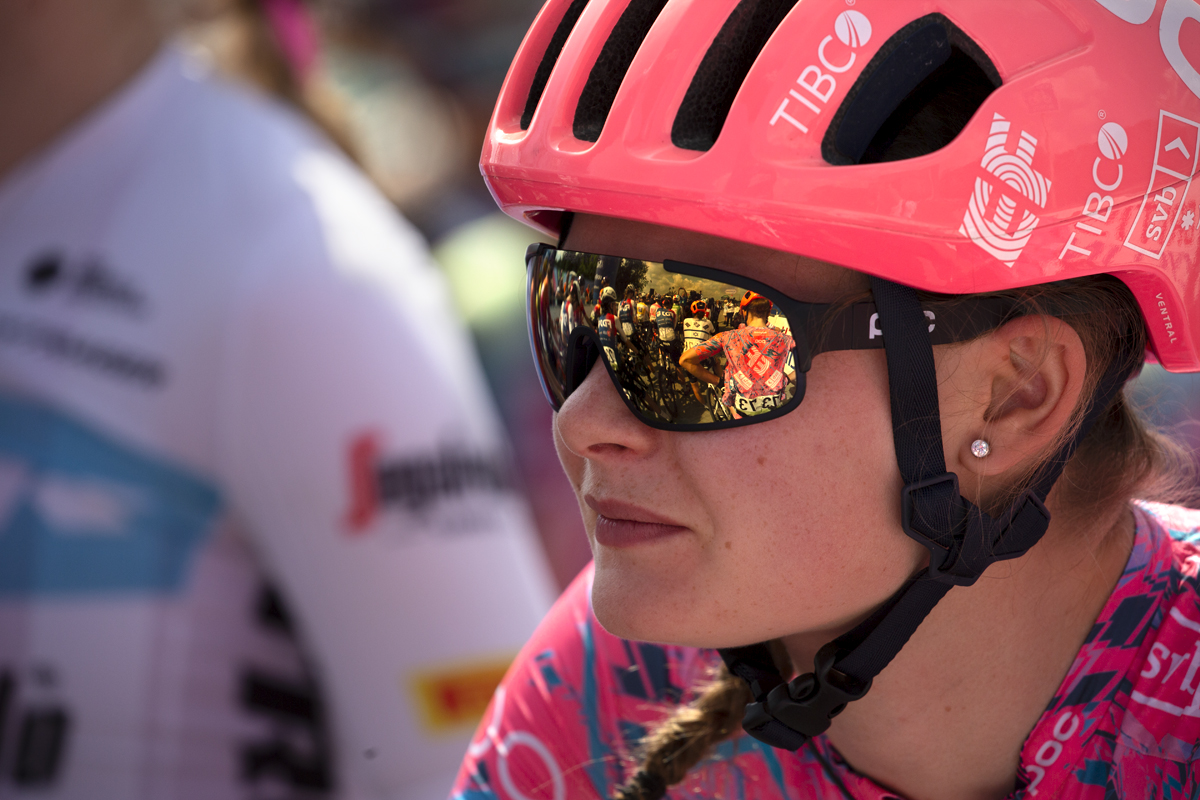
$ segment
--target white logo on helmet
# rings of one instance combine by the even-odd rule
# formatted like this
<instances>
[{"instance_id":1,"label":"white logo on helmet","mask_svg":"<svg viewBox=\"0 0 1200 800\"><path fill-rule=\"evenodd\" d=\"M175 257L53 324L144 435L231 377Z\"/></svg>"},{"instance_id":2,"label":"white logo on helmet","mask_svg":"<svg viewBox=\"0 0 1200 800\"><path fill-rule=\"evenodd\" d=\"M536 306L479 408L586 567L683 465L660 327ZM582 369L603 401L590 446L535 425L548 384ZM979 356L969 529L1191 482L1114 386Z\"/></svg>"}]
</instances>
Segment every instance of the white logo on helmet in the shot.
<instances>
[{"instance_id":1,"label":"white logo on helmet","mask_svg":"<svg viewBox=\"0 0 1200 800\"><path fill-rule=\"evenodd\" d=\"M1128 137L1124 128L1116 122L1108 122L1101 127L1097 135L1097 144L1100 154L1093 159L1091 174L1097 191L1089 193L1080 212L1080 217L1087 217L1088 221L1081 219L1077 221L1058 257L1061 262L1070 252L1089 258L1093 250L1075 242L1081 233L1095 237L1103 236L1115 202L1111 194L1121 185L1124 175L1122 164L1116 163L1114 178L1111 162L1119 162L1128 150ZM1090 244L1085 236L1079 241Z\"/></svg>"},{"instance_id":2,"label":"white logo on helmet","mask_svg":"<svg viewBox=\"0 0 1200 800\"><path fill-rule=\"evenodd\" d=\"M835 22L835 34L841 43L850 47L856 48L869 43L872 31L872 27L868 18L860 12L851 10L840 13Z\"/></svg>"},{"instance_id":3,"label":"white logo on helmet","mask_svg":"<svg viewBox=\"0 0 1200 800\"><path fill-rule=\"evenodd\" d=\"M1185 207L1189 189L1200 164L1200 123L1160 109L1154 162L1148 186L1140 207L1125 238L1124 246L1156 260L1161 259Z\"/></svg>"},{"instance_id":4,"label":"white logo on helmet","mask_svg":"<svg viewBox=\"0 0 1200 800\"><path fill-rule=\"evenodd\" d=\"M1102 126L1098 134L1098 146L1102 155L1108 160L1118 160L1123 157L1127 150L1128 144L1128 137L1122 126L1115 122L1108 122Z\"/></svg>"},{"instance_id":5,"label":"white logo on helmet","mask_svg":"<svg viewBox=\"0 0 1200 800\"><path fill-rule=\"evenodd\" d=\"M810 126L827 106L838 86L838 77L852 69L859 58L856 49L870 41L872 29L869 19L860 12L852 10L840 13L834 23L834 35L825 35L816 48L816 62L805 66L768 122L773 128L781 119L803 134L808 134ZM827 52L836 38L848 51L834 45L831 51Z\"/></svg>"},{"instance_id":6,"label":"white logo on helmet","mask_svg":"<svg viewBox=\"0 0 1200 800\"><path fill-rule=\"evenodd\" d=\"M1023 129L1016 140L1014 149L1010 151L1011 123L999 114L995 114L980 166L999 181L1001 186L983 177L977 177L959 232L1006 265L1011 267L1021 254L1040 218L1028 208L1022 208L1012 195L1017 194L1030 205L1045 209L1051 182L1031 166L1038 141Z\"/></svg>"},{"instance_id":7,"label":"white logo on helmet","mask_svg":"<svg viewBox=\"0 0 1200 800\"><path fill-rule=\"evenodd\" d=\"M1156 0L1097 0L1099 4L1124 21L1134 24L1141 24L1147 21L1153 14L1156 4Z\"/></svg>"},{"instance_id":8,"label":"white logo on helmet","mask_svg":"<svg viewBox=\"0 0 1200 800\"><path fill-rule=\"evenodd\" d=\"M1160 23L1160 44L1168 62L1181 80L1196 96L1200 98L1200 74L1193 66L1183 51L1180 41L1183 22L1188 19L1200 22L1200 6L1193 0L1167 0L1163 8Z\"/></svg>"},{"instance_id":9,"label":"white logo on helmet","mask_svg":"<svg viewBox=\"0 0 1200 800\"><path fill-rule=\"evenodd\" d=\"M1193 94L1200 98L1200 73L1193 66L1184 52L1180 42L1183 24L1188 19L1200 22L1200 4L1194 0L1167 0L1163 5L1159 22L1159 42L1166 60L1177 75ZM1100 5L1123 21L1136 25L1144 24L1151 18L1157 5L1156 0L1095 0Z\"/></svg>"}]
</instances>

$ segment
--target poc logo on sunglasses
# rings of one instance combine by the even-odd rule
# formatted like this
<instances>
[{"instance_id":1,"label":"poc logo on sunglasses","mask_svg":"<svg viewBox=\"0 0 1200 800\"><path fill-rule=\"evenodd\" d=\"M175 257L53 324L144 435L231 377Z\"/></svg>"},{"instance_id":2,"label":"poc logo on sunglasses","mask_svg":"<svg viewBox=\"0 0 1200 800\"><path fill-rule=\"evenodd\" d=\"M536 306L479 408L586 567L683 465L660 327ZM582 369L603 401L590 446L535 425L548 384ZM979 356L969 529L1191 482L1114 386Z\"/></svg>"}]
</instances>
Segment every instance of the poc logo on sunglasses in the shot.
<instances>
[{"instance_id":1,"label":"poc logo on sunglasses","mask_svg":"<svg viewBox=\"0 0 1200 800\"><path fill-rule=\"evenodd\" d=\"M1038 140L1024 130L1013 140L1010 122L998 113L993 118L981 165L990 177L977 176L959 233L1011 268L1022 252L1039 221L1039 216L1030 208L1045 209L1051 182L1032 166Z\"/></svg>"}]
</instances>

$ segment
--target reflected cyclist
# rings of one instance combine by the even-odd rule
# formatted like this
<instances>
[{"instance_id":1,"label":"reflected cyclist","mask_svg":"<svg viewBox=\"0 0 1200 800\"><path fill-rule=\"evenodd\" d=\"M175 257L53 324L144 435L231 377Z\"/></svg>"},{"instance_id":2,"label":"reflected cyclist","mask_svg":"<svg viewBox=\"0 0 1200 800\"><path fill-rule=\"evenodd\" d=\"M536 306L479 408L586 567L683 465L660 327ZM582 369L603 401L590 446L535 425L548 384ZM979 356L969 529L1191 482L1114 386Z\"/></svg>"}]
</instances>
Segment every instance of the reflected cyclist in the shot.
<instances>
[{"instance_id":1,"label":"reflected cyclist","mask_svg":"<svg viewBox=\"0 0 1200 800\"><path fill-rule=\"evenodd\" d=\"M601 294L600 311L597 316L596 328L607 360L614 370L618 370L617 351L617 342L621 341L627 348L633 348L630 339L625 334L618 320L618 304L615 291L607 286Z\"/></svg>"},{"instance_id":2,"label":"reflected cyclist","mask_svg":"<svg viewBox=\"0 0 1200 800\"><path fill-rule=\"evenodd\" d=\"M637 341L640 347L647 348L653 337L651 318L649 308L653 289L650 295L641 295L637 300L635 310Z\"/></svg>"},{"instance_id":3,"label":"reflected cyclist","mask_svg":"<svg viewBox=\"0 0 1200 800\"><path fill-rule=\"evenodd\" d=\"M573 330L581 324L586 324L584 305L577 280L571 280L567 290L567 298L560 313L559 322L560 337L564 350Z\"/></svg>"},{"instance_id":4,"label":"reflected cyclist","mask_svg":"<svg viewBox=\"0 0 1200 800\"><path fill-rule=\"evenodd\" d=\"M683 321L683 334L685 346L685 353L711 339L716 333L713 323L708 317L708 304L703 300L697 300L690 305L691 316ZM692 391L698 403L704 403L699 380L696 376L689 374L688 376Z\"/></svg>"},{"instance_id":5,"label":"reflected cyclist","mask_svg":"<svg viewBox=\"0 0 1200 800\"><path fill-rule=\"evenodd\" d=\"M794 365L788 360L795 343L792 337L770 327L768 321L772 308L770 299L748 290L740 303L740 311L745 320L744 326L717 335L683 353L678 363L690 374L713 385L721 385L721 379L702 365L704 361L723 352L726 358L724 404L733 410L735 418L758 415L778 407L786 400L785 389L795 378Z\"/></svg>"},{"instance_id":6,"label":"reflected cyclist","mask_svg":"<svg viewBox=\"0 0 1200 800\"><path fill-rule=\"evenodd\" d=\"M634 324L636 309L635 287L631 285L625 287L624 298L620 304L617 315L623 336L627 340L631 340L634 335Z\"/></svg>"},{"instance_id":7,"label":"reflected cyclist","mask_svg":"<svg viewBox=\"0 0 1200 800\"><path fill-rule=\"evenodd\" d=\"M669 294L664 294L653 315L659 346L667 358L668 363L673 365L677 362L682 350L681 343L677 330L680 314L675 298Z\"/></svg>"}]
</instances>

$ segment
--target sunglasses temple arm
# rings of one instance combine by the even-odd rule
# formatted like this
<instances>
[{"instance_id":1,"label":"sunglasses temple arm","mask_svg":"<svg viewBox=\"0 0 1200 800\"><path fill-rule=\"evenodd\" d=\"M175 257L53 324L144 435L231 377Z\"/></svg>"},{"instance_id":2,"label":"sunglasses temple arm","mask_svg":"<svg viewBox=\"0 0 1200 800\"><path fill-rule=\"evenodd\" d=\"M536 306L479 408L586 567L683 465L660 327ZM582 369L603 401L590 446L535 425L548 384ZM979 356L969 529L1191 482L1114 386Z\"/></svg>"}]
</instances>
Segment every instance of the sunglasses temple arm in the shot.
<instances>
[{"instance_id":1,"label":"sunglasses temple arm","mask_svg":"<svg viewBox=\"0 0 1200 800\"><path fill-rule=\"evenodd\" d=\"M884 336L874 302L864 302L840 307L828 305L807 305L801 314L811 356L833 351L884 349ZM935 345L965 342L989 332L1023 313L1033 313L1032 309L1024 309L1005 298L966 298L956 303L921 306L928 320L931 343Z\"/></svg>"}]
</instances>

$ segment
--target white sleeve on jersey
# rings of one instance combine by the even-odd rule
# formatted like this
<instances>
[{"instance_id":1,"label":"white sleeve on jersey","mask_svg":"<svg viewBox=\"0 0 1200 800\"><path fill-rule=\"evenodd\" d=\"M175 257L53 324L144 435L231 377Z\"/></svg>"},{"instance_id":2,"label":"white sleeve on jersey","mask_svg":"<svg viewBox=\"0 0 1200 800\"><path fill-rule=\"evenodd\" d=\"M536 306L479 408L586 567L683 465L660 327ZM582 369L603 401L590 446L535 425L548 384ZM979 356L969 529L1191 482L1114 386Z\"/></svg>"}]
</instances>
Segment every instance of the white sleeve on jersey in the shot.
<instances>
[{"instance_id":1,"label":"white sleeve on jersey","mask_svg":"<svg viewBox=\"0 0 1200 800\"><path fill-rule=\"evenodd\" d=\"M270 244L244 279L227 335L220 421L224 479L234 507L292 607L331 703L343 798L444 798L471 732L470 722L455 718L458 696L473 706L531 632L552 599L552 587L523 502L512 490L503 442L472 350L420 239L338 157L323 153L299 165L297 176L312 194L312 230L298 226L263 235Z\"/></svg>"}]
</instances>

